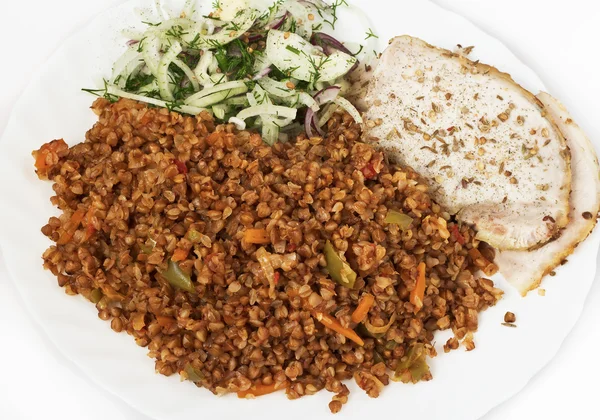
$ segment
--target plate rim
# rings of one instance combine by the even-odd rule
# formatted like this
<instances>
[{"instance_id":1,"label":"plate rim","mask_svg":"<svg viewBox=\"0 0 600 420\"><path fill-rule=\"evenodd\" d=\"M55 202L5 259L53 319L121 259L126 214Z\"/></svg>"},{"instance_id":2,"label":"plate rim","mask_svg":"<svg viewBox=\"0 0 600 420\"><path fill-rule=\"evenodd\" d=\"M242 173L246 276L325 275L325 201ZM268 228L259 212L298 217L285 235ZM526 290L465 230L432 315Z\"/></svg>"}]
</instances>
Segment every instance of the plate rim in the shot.
<instances>
[{"instance_id":1,"label":"plate rim","mask_svg":"<svg viewBox=\"0 0 600 420\"><path fill-rule=\"evenodd\" d=\"M136 411L152 419L161 419L138 407L125 398L113 391L110 387L86 372L85 368L75 361L70 359L61 346L46 329L42 321L28 300L11 267L6 260L5 265L9 280L13 284L25 311L36 326L37 333L47 342L51 344L56 353L56 357L60 356L68 361L68 366L77 373L82 375L90 382ZM53 48L48 57L39 64L40 72L36 72L11 106L8 120L0 138L0 148L6 143L6 133L16 117L15 109L19 107L25 99L26 95L51 61L68 44L81 33L85 30L86 26L117 10L134 4L136 0L129 0L110 6L86 20L82 25L76 27ZM507 393L493 406L465 418L474 419L482 417L520 393L535 377L553 361L567 339L571 336L573 329L580 319L593 284L598 273L598 268L595 263L592 278L583 295L583 304L577 307L564 337L548 352L548 356L528 379ZM487 38L487 42L494 43L511 55L529 75L539 83L539 87L545 90L545 84L538 75L501 40L490 34L469 19L430 0L418 0L434 8L438 9L469 26L473 27L476 31ZM6 251L10 246L10 240L5 239L0 228L0 250L5 256L11 253ZM594 253L598 254L599 245Z\"/></svg>"}]
</instances>

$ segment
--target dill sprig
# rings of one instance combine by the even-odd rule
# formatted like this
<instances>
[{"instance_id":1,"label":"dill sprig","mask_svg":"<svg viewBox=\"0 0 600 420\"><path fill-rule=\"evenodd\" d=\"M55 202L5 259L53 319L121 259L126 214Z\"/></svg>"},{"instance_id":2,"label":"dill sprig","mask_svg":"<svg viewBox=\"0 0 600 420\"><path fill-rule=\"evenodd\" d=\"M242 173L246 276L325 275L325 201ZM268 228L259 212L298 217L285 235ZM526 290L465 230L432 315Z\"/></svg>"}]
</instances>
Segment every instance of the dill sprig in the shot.
<instances>
[{"instance_id":1,"label":"dill sprig","mask_svg":"<svg viewBox=\"0 0 600 420\"><path fill-rule=\"evenodd\" d=\"M300 55L301 51L289 45L288 44L285 48L289 51L295 54L296 55Z\"/></svg>"},{"instance_id":2,"label":"dill sprig","mask_svg":"<svg viewBox=\"0 0 600 420\"><path fill-rule=\"evenodd\" d=\"M337 14L339 7L344 6L349 6L346 0L335 0L331 5L322 9L317 9L318 12L323 21L331 26L332 29L335 29L335 25L339 18ZM328 14L332 17L329 19L327 19L326 16Z\"/></svg>"},{"instance_id":3,"label":"dill sprig","mask_svg":"<svg viewBox=\"0 0 600 420\"><path fill-rule=\"evenodd\" d=\"M126 82L124 90L131 92L136 92L143 87L148 85L155 80L155 76L151 74L145 74L141 72L133 76L133 74L129 76ZM114 82L117 83L117 81Z\"/></svg>"},{"instance_id":4,"label":"dill sprig","mask_svg":"<svg viewBox=\"0 0 600 420\"><path fill-rule=\"evenodd\" d=\"M98 97L103 97L108 100L112 103L119 101L119 97L111 94L108 91L109 81L105 79L103 79L104 87L103 89L80 89L83 91L89 93Z\"/></svg>"},{"instance_id":5,"label":"dill sprig","mask_svg":"<svg viewBox=\"0 0 600 420\"><path fill-rule=\"evenodd\" d=\"M239 39L237 39L230 43L228 48L224 46L219 46L216 50L214 54L220 69L225 75L232 76L236 79L242 79L248 76L252 75L253 68L256 57L255 54L250 52L248 45Z\"/></svg>"},{"instance_id":6,"label":"dill sprig","mask_svg":"<svg viewBox=\"0 0 600 420\"><path fill-rule=\"evenodd\" d=\"M366 36L365 40L367 40L371 38L375 38L377 39L380 37L376 35L371 28L368 28L368 31L366 33L367 36Z\"/></svg>"},{"instance_id":7,"label":"dill sprig","mask_svg":"<svg viewBox=\"0 0 600 420\"><path fill-rule=\"evenodd\" d=\"M182 26L178 25L175 25L169 29L165 34L167 36L173 38L180 39L185 35L190 34L184 30Z\"/></svg>"}]
</instances>

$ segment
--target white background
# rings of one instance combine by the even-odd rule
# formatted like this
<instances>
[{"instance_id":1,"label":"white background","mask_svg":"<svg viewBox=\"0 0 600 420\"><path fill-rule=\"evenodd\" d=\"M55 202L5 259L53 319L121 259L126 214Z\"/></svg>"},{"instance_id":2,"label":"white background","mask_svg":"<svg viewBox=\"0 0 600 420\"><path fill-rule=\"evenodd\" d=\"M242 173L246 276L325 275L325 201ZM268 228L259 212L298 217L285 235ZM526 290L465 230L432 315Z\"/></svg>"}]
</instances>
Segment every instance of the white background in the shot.
<instances>
[{"instance_id":1,"label":"white background","mask_svg":"<svg viewBox=\"0 0 600 420\"><path fill-rule=\"evenodd\" d=\"M597 44L600 39L600 3L595 0L441 0L434 0L441 6L464 15L480 27L502 41L541 77L551 93L563 101L579 123L596 143L600 145L600 100L600 52ZM85 420L149 420L91 383L69 361L64 359L41 334L21 305L20 298L10 282L0 254L0 362L0 420L38 419ZM572 334L568 337L556 359L545 369L516 397L490 412L483 420L496 420L598 418L596 377L600 374L600 330L596 321L600 319L600 282L596 281L579 322ZM32 0L28 1L0 0L0 39L4 39L0 70L0 132L5 127L11 107L31 77L45 60L66 37L82 26L97 13L121 0ZM415 17L426 24L427 17ZM492 63L501 69L503 63Z\"/></svg>"}]
</instances>

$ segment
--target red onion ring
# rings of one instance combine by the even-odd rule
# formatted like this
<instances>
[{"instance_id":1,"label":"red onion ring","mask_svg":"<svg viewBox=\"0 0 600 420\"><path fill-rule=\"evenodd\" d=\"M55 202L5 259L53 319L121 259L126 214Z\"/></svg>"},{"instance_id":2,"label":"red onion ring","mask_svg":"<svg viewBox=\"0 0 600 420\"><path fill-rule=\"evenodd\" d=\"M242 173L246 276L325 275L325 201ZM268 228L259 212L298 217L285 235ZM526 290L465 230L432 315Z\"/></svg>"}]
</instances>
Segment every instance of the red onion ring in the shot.
<instances>
[{"instance_id":1,"label":"red onion ring","mask_svg":"<svg viewBox=\"0 0 600 420\"><path fill-rule=\"evenodd\" d=\"M314 32L310 40L313 45L317 45L322 47L327 54L327 47L331 47L335 49L345 53L353 56L354 54L346 47L339 41L333 37L327 34L320 32Z\"/></svg>"},{"instance_id":2,"label":"red onion ring","mask_svg":"<svg viewBox=\"0 0 600 420\"><path fill-rule=\"evenodd\" d=\"M339 86L330 86L323 89L316 93L313 98L320 106L327 103L331 102L336 99L341 89Z\"/></svg>"},{"instance_id":3,"label":"red onion ring","mask_svg":"<svg viewBox=\"0 0 600 420\"><path fill-rule=\"evenodd\" d=\"M280 28L284 23L289 14L287 11L280 19L280 20L270 26L269 29L274 29L276 30Z\"/></svg>"},{"instance_id":4,"label":"red onion ring","mask_svg":"<svg viewBox=\"0 0 600 420\"><path fill-rule=\"evenodd\" d=\"M320 136L324 136L325 134L321 128L317 124L315 121L316 113L310 108L308 108L306 114L304 124L306 133L309 138L313 137L313 128L315 128L317 132Z\"/></svg>"},{"instance_id":5,"label":"red onion ring","mask_svg":"<svg viewBox=\"0 0 600 420\"><path fill-rule=\"evenodd\" d=\"M339 86L330 86L319 91L313 97L318 104L320 106L333 101L338 95L341 89ZM313 127L320 136L324 136L325 132L319 127L316 118L316 113L310 108L308 108L306 114L304 124L306 133L309 137L313 137Z\"/></svg>"},{"instance_id":6,"label":"red onion ring","mask_svg":"<svg viewBox=\"0 0 600 420\"><path fill-rule=\"evenodd\" d=\"M256 34L248 37L248 41L249 43L253 43L258 41L262 39L264 35Z\"/></svg>"},{"instance_id":7,"label":"red onion ring","mask_svg":"<svg viewBox=\"0 0 600 420\"><path fill-rule=\"evenodd\" d=\"M320 32L315 32L312 36L310 42L314 45L323 48L324 53L329 56L332 53L331 48L342 52L352 56L356 56L352 52L339 41L333 37L327 34ZM359 61L357 60L353 67L348 71L350 72L354 71L359 64Z\"/></svg>"}]
</instances>

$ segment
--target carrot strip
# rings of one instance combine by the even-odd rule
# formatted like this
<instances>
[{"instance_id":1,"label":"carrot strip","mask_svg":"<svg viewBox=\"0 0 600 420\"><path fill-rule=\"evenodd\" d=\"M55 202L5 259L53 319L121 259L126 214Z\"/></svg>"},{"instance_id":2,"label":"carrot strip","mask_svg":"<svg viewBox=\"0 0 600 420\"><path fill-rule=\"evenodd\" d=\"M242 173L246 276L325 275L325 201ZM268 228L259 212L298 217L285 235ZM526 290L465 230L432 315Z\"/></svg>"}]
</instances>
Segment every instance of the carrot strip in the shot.
<instances>
[{"instance_id":1,"label":"carrot strip","mask_svg":"<svg viewBox=\"0 0 600 420\"><path fill-rule=\"evenodd\" d=\"M73 213L70 219L61 230L59 238L57 242L58 245L64 245L68 243L72 238L77 229L78 229L84 218L85 214L84 210L78 210Z\"/></svg>"},{"instance_id":2,"label":"carrot strip","mask_svg":"<svg viewBox=\"0 0 600 420\"><path fill-rule=\"evenodd\" d=\"M93 224L93 218L95 214L95 208L92 204L85 215L86 233L84 238L84 242L85 242L90 239L90 238L96 231L96 230Z\"/></svg>"},{"instance_id":3,"label":"carrot strip","mask_svg":"<svg viewBox=\"0 0 600 420\"><path fill-rule=\"evenodd\" d=\"M61 149L69 148L61 138L60 140L54 140L50 142L45 144L38 150L33 152L33 154L35 161L35 167L42 176L46 176L46 171L49 166L47 163L47 156L52 153L57 153Z\"/></svg>"},{"instance_id":4,"label":"carrot strip","mask_svg":"<svg viewBox=\"0 0 600 420\"><path fill-rule=\"evenodd\" d=\"M373 295L367 293L363 295L357 307L353 313L352 312L351 318L353 322L358 323L362 322L366 317L375 300Z\"/></svg>"},{"instance_id":5,"label":"carrot strip","mask_svg":"<svg viewBox=\"0 0 600 420\"><path fill-rule=\"evenodd\" d=\"M46 158L49 153L48 149L41 148L37 153L35 157L35 168L39 170L43 170L47 167Z\"/></svg>"},{"instance_id":6,"label":"carrot strip","mask_svg":"<svg viewBox=\"0 0 600 420\"><path fill-rule=\"evenodd\" d=\"M486 274L484 275L491 276L498 272L498 267L495 263L491 262L485 258L477 248L471 248L468 252L472 259L474 264Z\"/></svg>"},{"instance_id":7,"label":"carrot strip","mask_svg":"<svg viewBox=\"0 0 600 420\"><path fill-rule=\"evenodd\" d=\"M320 322L328 328L336 332L341 334L347 338L362 346L364 345L364 341L351 329L342 326L337 319L327 314L320 312L315 312L315 316L319 322Z\"/></svg>"},{"instance_id":8,"label":"carrot strip","mask_svg":"<svg viewBox=\"0 0 600 420\"><path fill-rule=\"evenodd\" d=\"M242 391L238 391L237 394L238 398L249 398L261 396L269 394L285 388L287 387L288 383L286 380L285 382L277 384L278 383L273 383L269 385L257 384L251 386L248 390Z\"/></svg>"},{"instance_id":9,"label":"carrot strip","mask_svg":"<svg viewBox=\"0 0 600 420\"><path fill-rule=\"evenodd\" d=\"M156 316L157 322L158 324L163 327L169 327L173 325L176 321L175 319L167 316L158 315Z\"/></svg>"},{"instance_id":10,"label":"carrot strip","mask_svg":"<svg viewBox=\"0 0 600 420\"><path fill-rule=\"evenodd\" d=\"M271 241L266 229L247 229L244 234L244 238L247 243L254 244L269 244Z\"/></svg>"},{"instance_id":11,"label":"carrot strip","mask_svg":"<svg viewBox=\"0 0 600 420\"><path fill-rule=\"evenodd\" d=\"M464 245L466 242L465 238L464 237L461 233L459 229L458 225L454 224L451 228L451 232L454 238L460 245Z\"/></svg>"},{"instance_id":12,"label":"carrot strip","mask_svg":"<svg viewBox=\"0 0 600 420\"><path fill-rule=\"evenodd\" d=\"M425 272L426 266L424 262L421 262L417 267L417 280L415 288L411 291L410 296L410 301L415 307L415 314L423 307L423 303L426 284Z\"/></svg>"},{"instance_id":13,"label":"carrot strip","mask_svg":"<svg viewBox=\"0 0 600 420\"><path fill-rule=\"evenodd\" d=\"M187 259L189 253L190 252L179 248L175 250L171 260L175 262L183 261Z\"/></svg>"}]
</instances>

